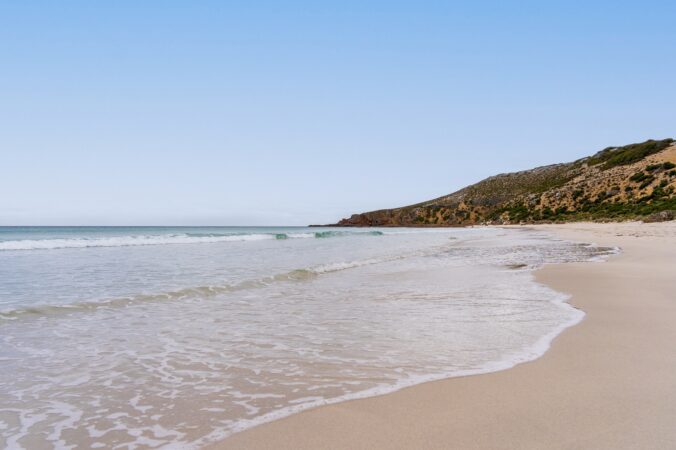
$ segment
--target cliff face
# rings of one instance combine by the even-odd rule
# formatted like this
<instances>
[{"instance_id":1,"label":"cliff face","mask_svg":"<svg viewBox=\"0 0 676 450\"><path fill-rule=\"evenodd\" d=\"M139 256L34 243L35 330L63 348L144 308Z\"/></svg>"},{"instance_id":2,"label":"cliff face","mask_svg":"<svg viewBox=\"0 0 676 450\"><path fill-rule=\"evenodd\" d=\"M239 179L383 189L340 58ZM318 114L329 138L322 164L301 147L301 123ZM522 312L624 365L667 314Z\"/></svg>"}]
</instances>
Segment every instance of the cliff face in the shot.
<instances>
[{"instance_id":1,"label":"cliff face","mask_svg":"<svg viewBox=\"0 0 676 450\"><path fill-rule=\"evenodd\" d=\"M604 149L592 156L569 163L551 165L524 171L493 176L448 195L410 206L355 214L339 222L336 226L459 226L486 223L531 223L545 221L594 220L640 218L663 211L676 210L676 140L666 139L658 141L650 140L642 143Z\"/></svg>"}]
</instances>

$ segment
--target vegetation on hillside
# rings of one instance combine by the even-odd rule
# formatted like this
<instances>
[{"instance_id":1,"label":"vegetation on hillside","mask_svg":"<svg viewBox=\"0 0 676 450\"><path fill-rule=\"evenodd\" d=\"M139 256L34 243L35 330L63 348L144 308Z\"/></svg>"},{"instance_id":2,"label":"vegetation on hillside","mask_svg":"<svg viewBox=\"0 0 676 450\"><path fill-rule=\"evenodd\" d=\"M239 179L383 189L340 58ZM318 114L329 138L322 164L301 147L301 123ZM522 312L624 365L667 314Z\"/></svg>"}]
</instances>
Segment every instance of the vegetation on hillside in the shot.
<instances>
[{"instance_id":1,"label":"vegetation on hillside","mask_svg":"<svg viewBox=\"0 0 676 450\"><path fill-rule=\"evenodd\" d=\"M493 176L446 196L409 206L354 215L348 219L344 219L337 225L350 226L457 226L481 223L522 223L591 220L619 220L645 217L663 211L676 210L676 140L664 139L604 149L592 156L571 163L557 164L519 172Z\"/></svg>"},{"instance_id":2,"label":"vegetation on hillside","mask_svg":"<svg viewBox=\"0 0 676 450\"><path fill-rule=\"evenodd\" d=\"M660 152L675 142L673 139L665 139L663 140L649 140L642 143L632 144L620 147L609 147L605 149L588 159L588 164L593 165L602 164L602 170L606 170L616 166L630 164L641 160L648 156Z\"/></svg>"}]
</instances>

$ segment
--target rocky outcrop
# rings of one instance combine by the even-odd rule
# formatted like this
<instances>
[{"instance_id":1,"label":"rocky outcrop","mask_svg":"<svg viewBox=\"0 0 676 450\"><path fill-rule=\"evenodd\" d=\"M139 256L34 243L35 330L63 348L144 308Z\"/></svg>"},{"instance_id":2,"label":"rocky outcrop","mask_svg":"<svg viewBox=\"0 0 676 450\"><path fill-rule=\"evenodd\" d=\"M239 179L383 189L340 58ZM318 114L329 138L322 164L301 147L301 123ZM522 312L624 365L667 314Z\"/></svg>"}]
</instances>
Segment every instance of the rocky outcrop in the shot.
<instances>
[{"instance_id":1,"label":"rocky outcrop","mask_svg":"<svg viewBox=\"0 0 676 450\"><path fill-rule=\"evenodd\" d=\"M459 226L486 223L525 223L582 220L613 220L645 217L668 210L676 210L676 144L673 138L607 148L592 156L569 163L551 165L519 172L496 175L448 195L410 206L355 214L333 225L342 226Z\"/></svg>"},{"instance_id":2,"label":"rocky outcrop","mask_svg":"<svg viewBox=\"0 0 676 450\"><path fill-rule=\"evenodd\" d=\"M650 215L644 219L644 222L659 222L670 221L676 219L676 211L672 210L661 211Z\"/></svg>"}]
</instances>

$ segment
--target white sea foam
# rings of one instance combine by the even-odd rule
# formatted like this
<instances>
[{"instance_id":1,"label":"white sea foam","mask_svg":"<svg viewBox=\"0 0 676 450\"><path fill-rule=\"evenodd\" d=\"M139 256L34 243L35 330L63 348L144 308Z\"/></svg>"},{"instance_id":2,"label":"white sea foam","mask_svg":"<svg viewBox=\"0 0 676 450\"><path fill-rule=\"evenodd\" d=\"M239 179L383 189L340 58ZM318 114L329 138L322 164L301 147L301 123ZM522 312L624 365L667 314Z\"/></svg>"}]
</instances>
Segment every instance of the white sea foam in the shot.
<instances>
[{"instance_id":1,"label":"white sea foam","mask_svg":"<svg viewBox=\"0 0 676 450\"><path fill-rule=\"evenodd\" d=\"M550 347L552 342L561 332L583 320L585 313L565 303L569 297L563 294L556 293L543 286L543 290L547 291L552 297L550 301L560 304L562 308L570 310L572 314L570 320L553 329L520 353L498 360L487 363L481 368L462 370L451 370L444 372L413 376L400 379L394 382L332 398L314 397L308 397L289 402L289 406L284 407L256 417L252 419L242 419L225 428L219 428L200 438L190 442L175 443L167 448L193 449L197 450L205 445L219 441L234 434L259 425L281 419L303 411L337 403L389 394L405 388L428 382L441 380L449 378L490 373L509 369L519 364L532 361L543 355Z\"/></svg>"},{"instance_id":2,"label":"white sea foam","mask_svg":"<svg viewBox=\"0 0 676 450\"><path fill-rule=\"evenodd\" d=\"M265 234L244 234L243 235L213 236L166 235L162 236L129 236L97 238L55 239L31 240L20 240L0 242L0 250L28 250L51 249L105 247L140 246L178 244L209 243L266 240L276 239L275 235Z\"/></svg>"},{"instance_id":3,"label":"white sea foam","mask_svg":"<svg viewBox=\"0 0 676 450\"><path fill-rule=\"evenodd\" d=\"M314 232L249 233L218 234L214 233L190 234L132 235L97 237L60 238L50 239L17 239L0 241L0 250L47 250L77 248L142 246L182 244L197 244L231 242L239 242L272 240L321 238L345 236L378 236L386 233L379 231L317 231ZM386 234L396 234L391 231Z\"/></svg>"},{"instance_id":4,"label":"white sea foam","mask_svg":"<svg viewBox=\"0 0 676 450\"><path fill-rule=\"evenodd\" d=\"M502 370L541 356L558 333L582 319L583 313L567 304L565 296L535 282L531 271L545 263L596 260L617 250L557 241L532 230L475 229L433 231L393 230L371 235L354 230L290 230L254 233L271 237L247 245L154 246L80 252L0 252L0 279L8 280L0 291L1 309L32 311L0 323L0 398L0 447L25 448L29 434L34 445L84 448L160 446L164 448L196 448L252 426L316 406L391 392L403 387L442 378ZM221 238L208 229L189 238Z\"/></svg>"}]
</instances>

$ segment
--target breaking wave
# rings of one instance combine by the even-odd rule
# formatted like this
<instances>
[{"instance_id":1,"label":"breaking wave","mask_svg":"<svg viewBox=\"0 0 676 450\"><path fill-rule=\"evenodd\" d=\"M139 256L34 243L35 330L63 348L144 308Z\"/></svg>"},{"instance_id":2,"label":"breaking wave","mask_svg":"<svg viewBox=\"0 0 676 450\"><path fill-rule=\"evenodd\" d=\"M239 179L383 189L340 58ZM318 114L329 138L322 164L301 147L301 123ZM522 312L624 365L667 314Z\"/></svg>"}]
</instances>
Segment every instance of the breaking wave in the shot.
<instances>
[{"instance_id":1,"label":"breaking wave","mask_svg":"<svg viewBox=\"0 0 676 450\"><path fill-rule=\"evenodd\" d=\"M139 303L169 301L191 298L208 298L223 294L250 289L262 288L277 282L299 282L313 279L320 275L370 265L401 259L411 256L406 254L380 258L375 258L345 262L330 263L310 268L298 269L266 277L229 284L191 287L166 292L147 294L141 294L123 297L58 305L41 305L0 311L0 320L14 320L28 316L40 316L66 313L93 311L100 309L121 308L129 307Z\"/></svg>"},{"instance_id":2,"label":"breaking wave","mask_svg":"<svg viewBox=\"0 0 676 450\"><path fill-rule=\"evenodd\" d=\"M0 242L0 250L45 250L75 248L140 246L159 245L234 242L315 238L326 238L357 235L366 236L380 236L385 233L378 231L320 231L318 232L234 234L202 233L192 233L161 235L147 235L127 236L63 238L52 239L22 240L10 240Z\"/></svg>"}]
</instances>

